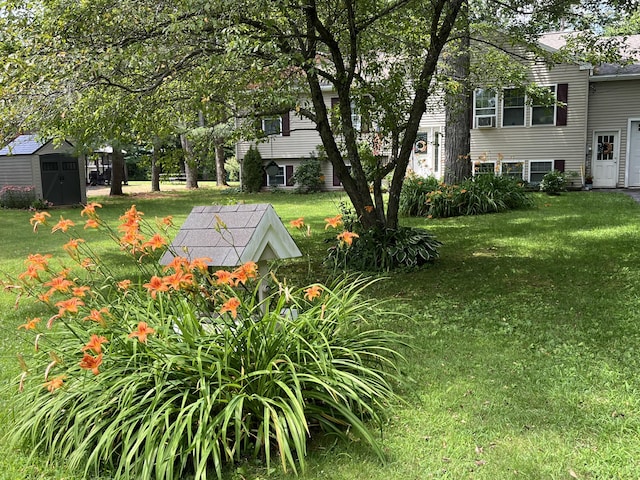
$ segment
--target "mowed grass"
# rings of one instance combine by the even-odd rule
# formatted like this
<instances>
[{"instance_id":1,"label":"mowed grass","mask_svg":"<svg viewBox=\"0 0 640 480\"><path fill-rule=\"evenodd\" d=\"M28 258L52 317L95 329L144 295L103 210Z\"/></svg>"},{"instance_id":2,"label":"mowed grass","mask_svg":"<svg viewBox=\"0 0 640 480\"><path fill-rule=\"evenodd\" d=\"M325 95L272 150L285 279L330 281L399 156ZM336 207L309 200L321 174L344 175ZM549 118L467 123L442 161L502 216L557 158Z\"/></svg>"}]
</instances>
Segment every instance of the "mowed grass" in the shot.
<instances>
[{"instance_id":1,"label":"mowed grass","mask_svg":"<svg viewBox=\"0 0 640 480\"><path fill-rule=\"evenodd\" d=\"M502 214L439 220L405 219L403 223L431 229L444 244L439 262L422 270L390 274L369 293L373 296L390 300L396 309L407 314L406 321L391 320L387 328L407 334L413 347L405 352L408 361L401 366L405 382L397 387L406 402L390 410L380 439L388 456L385 465L357 442L345 444L326 437L313 440L306 479L547 479L640 479L640 300L640 206L623 193L575 192L556 197L536 196L537 208ZM134 202L147 218L172 215L179 225L194 205L234 203L239 200L272 203L285 223L302 216L313 226L311 238L292 230L304 257L276 265L277 275L295 284L326 279L329 273L320 266L331 232L324 230L324 218L337 214L342 194L303 196L283 194L233 195L210 188L194 192L169 192L157 197L145 195L99 199L104 205L100 215L113 221ZM14 296L3 292L0 296L0 381L0 431L7 431L20 408L15 381L19 371L15 353L31 347L15 329L29 312L13 310ZM0 270L16 275L23 268L22 259L33 252L61 254L62 238L44 231L32 234L28 212L0 211L3 229L0 239ZM49 465L0 443L0 479L79 479L64 468L64 458L59 465ZM259 465L243 464L229 470L229 479L291 478L278 470L268 472ZM119 255L110 244L92 232L84 232L117 268ZM52 216L79 217L79 209L51 210Z\"/></svg>"}]
</instances>

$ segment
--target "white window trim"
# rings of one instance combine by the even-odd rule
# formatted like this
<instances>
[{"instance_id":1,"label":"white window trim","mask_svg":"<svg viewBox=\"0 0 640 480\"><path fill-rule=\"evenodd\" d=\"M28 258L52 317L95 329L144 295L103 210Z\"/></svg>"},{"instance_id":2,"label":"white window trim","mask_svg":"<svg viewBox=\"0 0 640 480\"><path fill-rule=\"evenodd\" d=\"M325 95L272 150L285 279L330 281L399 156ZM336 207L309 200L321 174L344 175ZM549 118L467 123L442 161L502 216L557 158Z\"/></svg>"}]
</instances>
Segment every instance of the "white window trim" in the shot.
<instances>
[{"instance_id":1,"label":"white window trim","mask_svg":"<svg viewBox=\"0 0 640 480\"><path fill-rule=\"evenodd\" d=\"M495 125L497 125L498 103L498 92L493 89L489 88L484 89L483 88L474 90L473 97L473 124L474 128L478 128L478 116L485 117L495 117ZM495 106L493 107L494 113L492 114L483 114L479 115L477 112L477 103L476 99L478 90L494 90L494 102Z\"/></svg>"},{"instance_id":2,"label":"white window trim","mask_svg":"<svg viewBox=\"0 0 640 480\"><path fill-rule=\"evenodd\" d=\"M275 137L282 136L282 117L266 117L268 118L263 118L261 121L261 128L264 133L270 137ZM271 120L277 120L279 125L278 132L279 133L267 133L265 126L265 122L269 121L273 121Z\"/></svg>"},{"instance_id":3,"label":"white window trim","mask_svg":"<svg viewBox=\"0 0 640 480\"><path fill-rule=\"evenodd\" d=\"M283 183L279 184L280 183L271 184L271 176L267 174L267 186L270 187L274 186L278 187L282 187L286 186L287 179L286 178L286 166L280 166L279 164L278 168L281 170L282 174L281 176L279 172L279 174L275 176L277 177L282 176L283 180Z\"/></svg>"},{"instance_id":4,"label":"white window trim","mask_svg":"<svg viewBox=\"0 0 640 480\"><path fill-rule=\"evenodd\" d=\"M489 174L490 172L477 172L477 166L480 165L484 165L488 164L492 165L492 171L491 173L496 174L496 168L497 162L493 160L478 160L472 162L472 176Z\"/></svg>"},{"instance_id":5,"label":"white window trim","mask_svg":"<svg viewBox=\"0 0 640 480\"><path fill-rule=\"evenodd\" d=\"M500 175L503 176L511 176L507 174L509 173L504 171L504 166L507 165L513 164L520 165L522 166L521 177L522 180L525 180L525 162L523 161L511 160L503 160L500 164Z\"/></svg>"},{"instance_id":6,"label":"white window trim","mask_svg":"<svg viewBox=\"0 0 640 480\"><path fill-rule=\"evenodd\" d=\"M532 164L537 163L550 163L552 168L548 171L552 171L554 168L554 160L552 159L538 159L536 160L530 160L528 161L528 165L527 182L532 183L531 177L532 171ZM538 173L540 172L535 172Z\"/></svg>"},{"instance_id":7,"label":"white window trim","mask_svg":"<svg viewBox=\"0 0 640 480\"><path fill-rule=\"evenodd\" d=\"M552 104L553 110L553 122L544 124L533 124L533 111L534 107L548 108L541 105L530 105L529 110L529 125L532 127L547 127L556 126L557 118L557 107L558 107L557 103L558 85L556 84L543 85L548 88L554 87L554 95L555 101L553 105Z\"/></svg>"},{"instance_id":8,"label":"white window trim","mask_svg":"<svg viewBox=\"0 0 640 480\"><path fill-rule=\"evenodd\" d=\"M510 108L515 109L515 107L505 107L505 99L504 94L505 90L517 90L519 87L506 87L502 90L501 113L501 128L522 128L527 126L527 96L525 91L524 98L524 105L522 106L523 114L523 123L520 125L504 125L505 113L505 108Z\"/></svg>"}]
</instances>

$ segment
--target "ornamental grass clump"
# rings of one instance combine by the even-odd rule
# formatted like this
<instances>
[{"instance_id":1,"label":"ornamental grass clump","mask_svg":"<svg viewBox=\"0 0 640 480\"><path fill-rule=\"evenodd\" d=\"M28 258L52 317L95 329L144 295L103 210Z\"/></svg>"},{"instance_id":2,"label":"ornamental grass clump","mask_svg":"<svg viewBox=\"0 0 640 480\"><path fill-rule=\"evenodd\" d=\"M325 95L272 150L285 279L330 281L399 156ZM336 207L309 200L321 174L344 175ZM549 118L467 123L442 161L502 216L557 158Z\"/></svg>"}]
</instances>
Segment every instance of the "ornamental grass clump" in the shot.
<instances>
[{"instance_id":1,"label":"ornamental grass clump","mask_svg":"<svg viewBox=\"0 0 640 480\"><path fill-rule=\"evenodd\" d=\"M68 236L64 246L69 262L38 253L28 256L24 273L4 283L20 295L40 304L42 315L25 319L19 330L34 345L20 357L22 372L19 381L15 421L10 438L13 444L45 453L52 459L66 459L72 467L81 469L85 476L104 475L117 479L221 478L229 464L251 456L270 464L277 457L284 470L303 471L308 440L322 430L345 438L356 435L383 457L370 425L380 426L385 405L396 400L393 390L400 337L375 326L378 320L390 314L362 294L370 280L346 278L330 286L315 284L295 290L271 276L273 292L260 302L257 293L266 279L257 278L257 266L251 262L230 270L210 271L208 258L189 259L178 256L165 268L158 266L157 258L167 247L172 218L157 220L154 228L133 205L123 216L118 228L112 228L97 214L100 204L91 203L82 210L83 229L100 229L115 240L136 267L135 278L118 274L97 258L89 243L76 235L81 224L61 217L53 226L48 212L36 212L31 220L35 232L49 226L54 233Z\"/></svg>"}]
</instances>

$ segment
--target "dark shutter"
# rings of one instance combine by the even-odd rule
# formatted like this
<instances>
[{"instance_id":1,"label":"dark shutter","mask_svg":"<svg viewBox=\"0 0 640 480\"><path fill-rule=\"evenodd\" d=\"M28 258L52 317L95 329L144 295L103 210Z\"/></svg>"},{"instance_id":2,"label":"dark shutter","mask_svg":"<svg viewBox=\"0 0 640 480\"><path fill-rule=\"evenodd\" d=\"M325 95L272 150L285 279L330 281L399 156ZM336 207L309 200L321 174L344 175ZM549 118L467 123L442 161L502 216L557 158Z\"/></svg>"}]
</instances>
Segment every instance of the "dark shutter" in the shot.
<instances>
[{"instance_id":1,"label":"dark shutter","mask_svg":"<svg viewBox=\"0 0 640 480\"><path fill-rule=\"evenodd\" d=\"M336 187L341 186L341 182L336 172L335 167L333 167L333 186Z\"/></svg>"},{"instance_id":2,"label":"dark shutter","mask_svg":"<svg viewBox=\"0 0 640 480\"><path fill-rule=\"evenodd\" d=\"M265 169L263 165L262 172L262 186L265 187L267 186L267 174Z\"/></svg>"},{"instance_id":3,"label":"dark shutter","mask_svg":"<svg viewBox=\"0 0 640 480\"><path fill-rule=\"evenodd\" d=\"M567 126L568 94L568 84L564 83L557 85L557 92L556 97L558 102L565 104L563 105L558 105L556 112L556 126Z\"/></svg>"},{"instance_id":4,"label":"dark shutter","mask_svg":"<svg viewBox=\"0 0 640 480\"><path fill-rule=\"evenodd\" d=\"M282 115L282 136L290 136L290 115L288 111L286 114Z\"/></svg>"},{"instance_id":5,"label":"dark shutter","mask_svg":"<svg viewBox=\"0 0 640 480\"><path fill-rule=\"evenodd\" d=\"M554 160L554 169L560 172L565 172L565 160Z\"/></svg>"},{"instance_id":6,"label":"dark shutter","mask_svg":"<svg viewBox=\"0 0 640 480\"><path fill-rule=\"evenodd\" d=\"M337 97L332 97L331 100L331 107L332 109L337 105L339 104L339 98Z\"/></svg>"},{"instance_id":7,"label":"dark shutter","mask_svg":"<svg viewBox=\"0 0 640 480\"><path fill-rule=\"evenodd\" d=\"M285 185L289 186L293 186L294 184L293 178L294 170L293 165L286 165L285 168Z\"/></svg>"}]
</instances>

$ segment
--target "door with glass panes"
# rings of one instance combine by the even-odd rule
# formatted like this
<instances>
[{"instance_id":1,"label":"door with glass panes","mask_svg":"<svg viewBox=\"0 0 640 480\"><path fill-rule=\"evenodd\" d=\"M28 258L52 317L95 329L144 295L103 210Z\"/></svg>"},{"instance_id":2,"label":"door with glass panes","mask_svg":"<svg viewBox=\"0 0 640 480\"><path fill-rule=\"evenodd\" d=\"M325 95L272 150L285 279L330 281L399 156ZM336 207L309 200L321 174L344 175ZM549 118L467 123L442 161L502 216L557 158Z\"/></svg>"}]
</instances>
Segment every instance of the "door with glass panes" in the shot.
<instances>
[{"instance_id":1,"label":"door with glass panes","mask_svg":"<svg viewBox=\"0 0 640 480\"><path fill-rule=\"evenodd\" d=\"M595 131L593 140L591 170L592 168L593 183L594 187L605 188L612 188L616 187L618 174L619 138L619 132L613 131Z\"/></svg>"}]
</instances>

